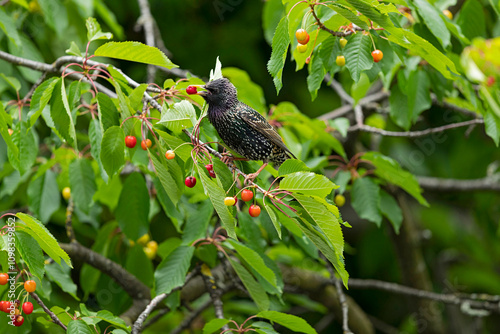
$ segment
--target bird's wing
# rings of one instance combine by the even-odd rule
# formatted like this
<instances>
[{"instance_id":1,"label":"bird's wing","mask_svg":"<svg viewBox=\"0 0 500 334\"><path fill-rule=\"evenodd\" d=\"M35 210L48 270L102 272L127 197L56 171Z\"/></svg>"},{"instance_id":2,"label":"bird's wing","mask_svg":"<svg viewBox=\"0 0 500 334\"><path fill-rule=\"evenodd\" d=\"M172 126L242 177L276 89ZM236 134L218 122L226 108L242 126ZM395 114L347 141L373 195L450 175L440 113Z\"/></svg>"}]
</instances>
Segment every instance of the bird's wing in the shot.
<instances>
[{"instance_id":1,"label":"bird's wing","mask_svg":"<svg viewBox=\"0 0 500 334\"><path fill-rule=\"evenodd\" d=\"M288 148L283 141L281 137L272 125L259 113L250 107L242 103L241 102L240 107L241 108L240 113L241 118L252 128L262 134L267 138L274 144L281 148L291 155L295 160L296 158L293 154Z\"/></svg>"}]
</instances>

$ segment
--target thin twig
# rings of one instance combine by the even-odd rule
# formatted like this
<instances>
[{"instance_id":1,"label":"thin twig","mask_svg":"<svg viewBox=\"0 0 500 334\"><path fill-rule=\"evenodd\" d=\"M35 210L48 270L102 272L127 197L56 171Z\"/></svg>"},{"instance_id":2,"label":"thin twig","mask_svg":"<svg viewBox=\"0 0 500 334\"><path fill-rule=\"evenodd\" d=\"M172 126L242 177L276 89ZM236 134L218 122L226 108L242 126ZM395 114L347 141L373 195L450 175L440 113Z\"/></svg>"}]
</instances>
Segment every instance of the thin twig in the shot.
<instances>
[{"instance_id":1,"label":"thin twig","mask_svg":"<svg viewBox=\"0 0 500 334\"><path fill-rule=\"evenodd\" d=\"M132 327L132 334L139 334L142 330L143 324L147 318L156 307L165 299L172 293L182 289L184 285L172 289L170 293L163 293L153 298L144 310L139 316L135 322ZM189 282L194 276L198 274L198 270L194 270L186 276L185 283Z\"/></svg>"},{"instance_id":2,"label":"thin twig","mask_svg":"<svg viewBox=\"0 0 500 334\"><path fill-rule=\"evenodd\" d=\"M191 324L201 313L212 305L212 300L208 300L203 304L188 315L183 320L174 330L169 333L171 334L179 334L191 326Z\"/></svg>"},{"instance_id":3,"label":"thin twig","mask_svg":"<svg viewBox=\"0 0 500 334\"><path fill-rule=\"evenodd\" d=\"M487 300L478 300L474 297L476 296L480 297L482 295L473 294L467 295L461 294L461 296L453 294L442 294L424 290L417 289L394 283L370 279L350 279L349 280L349 288L368 289L374 289L392 292L398 294L407 295L423 299L433 300L449 304L463 306L465 305L476 310L481 310L492 311L500 314L500 303ZM498 300L497 296L485 295L486 299Z\"/></svg>"},{"instance_id":4,"label":"thin twig","mask_svg":"<svg viewBox=\"0 0 500 334\"><path fill-rule=\"evenodd\" d=\"M76 237L73 229L72 222L72 217L74 209L74 202L72 198L70 197L67 208L66 213L66 220L65 224L67 235L71 243L72 242L76 242Z\"/></svg>"},{"instance_id":5,"label":"thin twig","mask_svg":"<svg viewBox=\"0 0 500 334\"><path fill-rule=\"evenodd\" d=\"M461 122L453 123L442 126L419 131L407 131L401 132L393 131L389 131L377 128L363 124L361 126L357 124L352 126L348 129L349 132L362 130L361 131L379 134L383 136L402 137L415 138L425 136L434 133L439 133L448 130L472 125L473 124L483 124L485 120L481 119L474 119L470 120Z\"/></svg>"},{"instance_id":6,"label":"thin twig","mask_svg":"<svg viewBox=\"0 0 500 334\"><path fill-rule=\"evenodd\" d=\"M214 306L214 310L216 318L220 319L224 319L223 305L222 301L220 297L219 289L215 280L211 273L210 269L204 264L202 265L207 267L201 270L202 276L207 290L211 299L212 303ZM224 330L228 328L223 328Z\"/></svg>"},{"instance_id":7,"label":"thin twig","mask_svg":"<svg viewBox=\"0 0 500 334\"><path fill-rule=\"evenodd\" d=\"M55 323L61 327L62 327L66 332L67 328L61 321L52 311L48 309L39 297L35 292L31 292L30 294L35 300L50 317L54 323Z\"/></svg>"},{"instance_id":8,"label":"thin twig","mask_svg":"<svg viewBox=\"0 0 500 334\"><path fill-rule=\"evenodd\" d=\"M430 177L416 177L421 187L427 190L448 192L451 191L500 191L500 177L495 177L491 176L479 179L462 180L458 179L450 179Z\"/></svg>"}]
</instances>

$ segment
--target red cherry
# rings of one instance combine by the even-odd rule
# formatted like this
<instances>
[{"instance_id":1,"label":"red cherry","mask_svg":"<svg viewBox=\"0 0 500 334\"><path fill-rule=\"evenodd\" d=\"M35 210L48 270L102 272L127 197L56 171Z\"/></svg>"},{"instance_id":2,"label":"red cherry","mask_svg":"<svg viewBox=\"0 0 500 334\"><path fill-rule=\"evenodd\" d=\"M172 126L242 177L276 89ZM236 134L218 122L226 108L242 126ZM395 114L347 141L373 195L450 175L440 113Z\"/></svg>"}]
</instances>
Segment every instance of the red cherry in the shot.
<instances>
[{"instance_id":1,"label":"red cherry","mask_svg":"<svg viewBox=\"0 0 500 334\"><path fill-rule=\"evenodd\" d=\"M185 179L185 185L190 188L193 188L196 184L196 178L192 176L190 176Z\"/></svg>"},{"instance_id":2,"label":"red cherry","mask_svg":"<svg viewBox=\"0 0 500 334\"><path fill-rule=\"evenodd\" d=\"M209 176L212 178L216 178L216 175L214 171L212 170L209 171Z\"/></svg>"},{"instance_id":3,"label":"red cherry","mask_svg":"<svg viewBox=\"0 0 500 334\"><path fill-rule=\"evenodd\" d=\"M253 191L252 191L249 189L244 189L241 194L241 199L246 202L251 201L253 197Z\"/></svg>"},{"instance_id":4,"label":"red cherry","mask_svg":"<svg viewBox=\"0 0 500 334\"><path fill-rule=\"evenodd\" d=\"M382 60L383 56L383 52L382 51L377 49L378 50L374 50L371 54L373 58L374 62L378 63L378 62Z\"/></svg>"},{"instance_id":5,"label":"red cherry","mask_svg":"<svg viewBox=\"0 0 500 334\"><path fill-rule=\"evenodd\" d=\"M143 150L147 150L148 147L149 149L152 145L152 143L150 139L145 139L147 140L142 140L141 142L141 146Z\"/></svg>"},{"instance_id":6,"label":"red cherry","mask_svg":"<svg viewBox=\"0 0 500 334\"><path fill-rule=\"evenodd\" d=\"M254 217L258 217L259 216L261 212L261 208L257 205L251 205L249 208L249 212L250 216Z\"/></svg>"},{"instance_id":7,"label":"red cherry","mask_svg":"<svg viewBox=\"0 0 500 334\"><path fill-rule=\"evenodd\" d=\"M13 323L14 323L14 326L18 327L22 325L24 322L24 317L20 315L18 316L17 316Z\"/></svg>"},{"instance_id":8,"label":"red cherry","mask_svg":"<svg viewBox=\"0 0 500 334\"><path fill-rule=\"evenodd\" d=\"M9 280L9 275L6 273L1 273L0 276L0 285L4 285L7 284L8 278Z\"/></svg>"},{"instance_id":9,"label":"red cherry","mask_svg":"<svg viewBox=\"0 0 500 334\"><path fill-rule=\"evenodd\" d=\"M33 280L27 280L29 281L25 281L24 285L24 289L28 292L30 293L35 291L36 289L36 282Z\"/></svg>"},{"instance_id":10,"label":"red cherry","mask_svg":"<svg viewBox=\"0 0 500 334\"><path fill-rule=\"evenodd\" d=\"M132 136L126 136L125 139L125 145L129 148L134 148L137 142L137 141L136 137Z\"/></svg>"},{"instance_id":11,"label":"red cherry","mask_svg":"<svg viewBox=\"0 0 500 334\"><path fill-rule=\"evenodd\" d=\"M1 302L0 303L0 310L6 313L10 313L11 304L10 301L3 301Z\"/></svg>"},{"instance_id":12,"label":"red cherry","mask_svg":"<svg viewBox=\"0 0 500 334\"><path fill-rule=\"evenodd\" d=\"M209 171L213 171L213 164L208 164L206 166L205 164L205 168L207 169L207 171L211 172Z\"/></svg>"},{"instance_id":13,"label":"red cherry","mask_svg":"<svg viewBox=\"0 0 500 334\"><path fill-rule=\"evenodd\" d=\"M9 302L5 301L0 301L0 311L8 313L7 312L7 303Z\"/></svg>"},{"instance_id":14,"label":"red cherry","mask_svg":"<svg viewBox=\"0 0 500 334\"><path fill-rule=\"evenodd\" d=\"M490 75L487 79L487 83L486 83L488 87L491 87L495 82L495 77L491 76Z\"/></svg>"},{"instance_id":15,"label":"red cherry","mask_svg":"<svg viewBox=\"0 0 500 334\"><path fill-rule=\"evenodd\" d=\"M25 302L24 304L23 302L22 308L24 313L29 315L30 314L33 312L33 308L34 308L32 303L30 302Z\"/></svg>"},{"instance_id":16,"label":"red cherry","mask_svg":"<svg viewBox=\"0 0 500 334\"><path fill-rule=\"evenodd\" d=\"M190 95L197 94L197 87L195 86L188 86L186 89L186 93Z\"/></svg>"}]
</instances>

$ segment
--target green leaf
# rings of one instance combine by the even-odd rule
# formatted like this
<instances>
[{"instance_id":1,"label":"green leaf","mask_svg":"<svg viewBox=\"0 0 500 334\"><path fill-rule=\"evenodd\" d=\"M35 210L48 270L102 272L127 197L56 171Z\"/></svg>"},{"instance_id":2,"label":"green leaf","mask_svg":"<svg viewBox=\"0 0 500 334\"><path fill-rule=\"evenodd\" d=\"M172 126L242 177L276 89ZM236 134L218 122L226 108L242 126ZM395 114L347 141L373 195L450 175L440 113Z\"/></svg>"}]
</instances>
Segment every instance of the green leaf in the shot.
<instances>
[{"instance_id":1,"label":"green leaf","mask_svg":"<svg viewBox=\"0 0 500 334\"><path fill-rule=\"evenodd\" d=\"M312 58L309 68L309 74L307 78L307 83L308 89L310 93L312 101L316 100L318 90L319 90L326 74L327 70L324 65L322 59L319 54L315 53Z\"/></svg>"},{"instance_id":2,"label":"green leaf","mask_svg":"<svg viewBox=\"0 0 500 334\"><path fill-rule=\"evenodd\" d=\"M274 207L273 206L275 205L267 205L264 201L264 207L266 210L275 228L279 238L281 239L282 235L280 223L278 220Z\"/></svg>"},{"instance_id":3,"label":"green leaf","mask_svg":"<svg viewBox=\"0 0 500 334\"><path fill-rule=\"evenodd\" d=\"M27 234L18 230L15 235L17 242L16 248L19 252L26 265L27 265L30 273L36 277L41 281L45 273L44 258L41 248L34 238Z\"/></svg>"},{"instance_id":4,"label":"green leaf","mask_svg":"<svg viewBox=\"0 0 500 334\"><path fill-rule=\"evenodd\" d=\"M229 258L231 265L254 301L260 310L268 310L270 305L269 299L264 289L247 270L246 268L239 263Z\"/></svg>"},{"instance_id":5,"label":"green leaf","mask_svg":"<svg viewBox=\"0 0 500 334\"><path fill-rule=\"evenodd\" d=\"M30 127L34 125L36 121L51 98L55 85L62 79L55 77L48 79L38 86L32 96L30 106L30 111L28 115L30 119Z\"/></svg>"},{"instance_id":6,"label":"green leaf","mask_svg":"<svg viewBox=\"0 0 500 334\"><path fill-rule=\"evenodd\" d=\"M211 334L216 331L220 329L228 323L231 321L227 319L218 319L216 318L211 320L208 323L207 322L203 328L203 334Z\"/></svg>"},{"instance_id":7,"label":"green leaf","mask_svg":"<svg viewBox=\"0 0 500 334\"><path fill-rule=\"evenodd\" d=\"M100 159L101 148L103 135L101 127L97 119L93 119L90 121L88 133L90 144L90 148L91 154L94 159L98 163L102 178L104 182L108 183L109 179L108 175L104 169L102 163L102 159Z\"/></svg>"},{"instance_id":8,"label":"green leaf","mask_svg":"<svg viewBox=\"0 0 500 334\"><path fill-rule=\"evenodd\" d=\"M147 286L152 287L154 282L154 271L152 262L146 255L144 251L144 246L136 244L128 250L126 259L125 268L128 271Z\"/></svg>"},{"instance_id":9,"label":"green leaf","mask_svg":"<svg viewBox=\"0 0 500 334\"><path fill-rule=\"evenodd\" d=\"M416 199L421 204L425 206L429 206L426 200L421 196L422 190L415 176L409 172L402 169L398 162L393 159L376 152L368 152L363 155L363 158L372 162L376 168L375 175L387 181L400 187Z\"/></svg>"},{"instance_id":10,"label":"green leaf","mask_svg":"<svg viewBox=\"0 0 500 334\"><path fill-rule=\"evenodd\" d=\"M30 170L35 162L38 152L38 144L35 137L34 132L29 130L27 124L24 122L18 122L11 137L14 144L19 150L12 152L8 152L9 157L9 161L16 163L18 160L19 162L18 166L13 165L18 168L21 174L21 175ZM12 155L17 151L18 152L18 157L14 157Z\"/></svg>"},{"instance_id":11,"label":"green leaf","mask_svg":"<svg viewBox=\"0 0 500 334\"><path fill-rule=\"evenodd\" d=\"M70 268L64 264L60 265L53 263L46 266L46 270L47 274L51 281L55 282L63 291L68 293L74 298L79 301L80 300L76 294L78 288L76 284L72 280L70 274Z\"/></svg>"},{"instance_id":12,"label":"green leaf","mask_svg":"<svg viewBox=\"0 0 500 334\"><path fill-rule=\"evenodd\" d=\"M408 99L408 112L411 118L411 122L414 123L422 112L430 107L432 103L430 92L430 87L431 83L425 71L420 70L412 71L409 77L406 91Z\"/></svg>"},{"instance_id":13,"label":"green leaf","mask_svg":"<svg viewBox=\"0 0 500 334\"><path fill-rule=\"evenodd\" d=\"M400 234L399 233L400 228L403 221L403 217L401 209L395 199L390 195L382 189L380 191L380 209L382 213L391 223L396 233L396 234Z\"/></svg>"},{"instance_id":14,"label":"green leaf","mask_svg":"<svg viewBox=\"0 0 500 334\"><path fill-rule=\"evenodd\" d=\"M100 25L95 18L89 17L86 21L87 34L87 38L89 42L96 40L102 39L106 39L108 40L112 38L114 36L110 33L102 33Z\"/></svg>"},{"instance_id":15,"label":"green leaf","mask_svg":"<svg viewBox=\"0 0 500 334\"><path fill-rule=\"evenodd\" d=\"M308 324L305 320L301 318L291 314L287 314L275 311L262 311L255 316L266 319L279 324L295 332L310 334L317 334L316 330Z\"/></svg>"},{"instance_id":16,"label":"green leaf","mask_svg":"<svg viewBox=\"0 0 500 334\"><path fill-rule=\"evenodd\" d=\"M485 131L488 136L492 138L495 143L496 146L498 147L500 139L500 118L496 116L493 112L487 112L484 116L485 127Z\"/></svg>"},{"instance_id":17,"label":"green leaf","mask_svg":"<svg viewBox=\"0 0 500 334\"><path fill-rule=\"evenodd\" d=\"M110 311L106 310L102 310L98 312L97 311L96 317L105 321L111 324L116 327L124 329L128 331L130 327L126 325L125 321L118 317L112 314Z\"/></svg>"},{"instance_id":18,"label":"green leaf","mask_svg":"<svg viewBox=\"0 0 500 334\"><path fill-rule=\"evenodd\" d=\"M224 199L226 196L225 191L206 175L205 168L201 167L197 165L198 172L206 194L208 195L215 209L221 220L222 225L228 234L228 236L234 239L238 239L235 232L235 219L231 214L227 206L224 205Z\"/></svg>"},{"instance_id":19,"label":"green leaf","mask_svg":"<svg viewBox=\"0 0 500 334\"><path fill-rule=\"evenodd\" d=\"M279 176L283 176L297 172L309 172L310 170L304 162L300 160L294 159L288 159L280 166L278 172Z\"/></svg>"},{"instance_id":20,"label":"green leaf","mask_svg":"<svg viewBox=\"0 0 500 334\"><path fill-rule=\"evenodd\" d=\"M26 226L22 225L17 228L31 235L38 243L44 252L56 262L60 264L62 258L68 266L72 267L71 261L69 257L65 251L60 247L57 241L54 237L46 228L41 222L30 216L26 214L22 213L17 213L16 216L22 221L26 224Z\"/></svg>"},{"instance_id":21,"label":"green leaf","mask_svg":"<svg viewBox=\"0 0 500 334\"><path fill-rule=\"evenodd\" d=\"M343 256L344 244L343 235L338 218L338 210L335 215L329 210L321 198L314 196L304 196L297 194L292 195L296 199L317 225L332 245L337 256Z\"/></svg>"},{"instance_id":22,"label":"green leaf","mask_svg":"<svg viewBox=\"0 0 500 334\"><path fill-rule=\"evenodd\" d=\"M99 114L99 119L102 129L104 132L109 128L113 126L120 126L120 121L119 114L117 109L110 97L100 91L97 95L97 102Z\"/></svg>"},{"instance_id":23,"label":"green leaf","mask_svg":"<svg viewBox=\"0 0 500 334\"><path fill-rule=\"evenodd\" d=\"M480 36L481 37L486 37L486 22L485 15L484 11L485 9L481 2L476 0L467 0L463 5L456 20L457 25L460 26L461 30L466 37L470 39Z\"/></svg>"},{"instance_id":24,"label":"green leaf","mask_svg":"<svg viewBox=\"0 0 500 334\"><path fill-rule=\"evenodd\" d=\"M332 190L338 188L335 184L334 184L327 178L323 175L316 174L311 172L297 172L288 175L284 177L280 184L280 189L295 192L301 193L305 195L313 195L321 197L325 197L330 194Z\"/></svg>"},{"instance_id":25,"label":"green leaf","mask_svg":"<svg viewBox=\"0 0 500 334\"><path fill-rule=\"evenodd\" d=\"M9 38L12 43L13 43L18 47L22 46L22 43L20 37L16 28L16 25L14 21L5 11L4 6L0 7L0 27L8 38Z\"/></svg>"},{"instance_id":26,"label":"green leaf","mask_svg":"<svg viewBox=\"0 0 500 334\"><path fill-rule=\"evenodd\" d=\"M14 142L11 136L8 131L9 126L7 125L12 124L12 120L10 119L10 115L5 112L4 108L2 103L0 101L0 133L2 137L7 145L8 150L9 154L8 156L10 162L15 169L18 170L20 169L19 152L18 146Z\"/></svg>"},{"instance_id":27,"label":"green leaf","mask_svg":"<svg viewBox=\"0 0 500 334\"><path fill-rule=\"evenodd\" d=\"M168 108L168 104L165 103L162 108L162 115L161 120L157 123L163 125L175 133L180 133L184 129L192 127L196 122L196 113L193 106L187 100L183 100L183 101L176 103L170 108Z\"/></svg>"},{"instance_id":28,"label":"green leaf","mask_svg":"<svg viewBox=\"0 0 500 334\"><path fill-rule=\"evenodd\" d=\"M338 13L353 23L365 30L369 30L370 29L366 22L362 20L358 15L349 8L339 3L334 2L331 5L337 13Z\"/></svg>"},{"instance_id":29,"label":"green leaf","mask_svg":"<svg viewBox=\"0 0 500 334\"><path fill-rule=\"evenodd\" d=\"M145 84L141 84L135 88L134 89L129 95L129 98L131 106L133 110L142 110L143 104L142 100L146 91L149 85Z\"/></svg>"},{"instance_id":30,"label":"green leaf","mask_svg":"<svg viewBox=\"0 0 500 334\"><path fill-rule=\"evenodd\" d=\"M97 189L95 181L95 175L90 161L86 159L76 159L69 165L69 179L71 190L71 195L77 207L85 213L88 214L92 203L92 199Z\"/></svg>"},{"instance_id":31,"label":"green leaf","mask_svg":"<svg viewBox=\"0 0 500 334\"><path fill-rule=\"evenodd\" d=\"M188 246L180 246L172 252L159 264L155 273L156 289L156 295L164 293L169 294L174 289L183 286L185 283L186 276L190 266L191 259L196 248Z\"/></svg>"},{"instance_id":32,"label":"green leaf","mask_svg":"<svg viewBox=\"0 0 500 334\"><path fill-rule=\"evenodd\" d=\"M212 203L209 201L204 201L199 204L196 211L190 213L187 218L186 224L183 233L182 240L184 244L190 244L194 241L200 238L204 238L206 235L207 228L211 219L213 215L214 209Z\"/></svg>"},{"instance_id":33,"label":"green leaf","mask_svg":"<svg viewBox=\"0 0 500 334\"><path fill-rule=\"evenodd\" d=\"M283 69L285 63L288 47L290 43L288 32L288 16L284 16L280 21L277 27L273 38L272 45L272 52L271 57L267 65L267 69L272 77L278 94L282 87L282 80L281 80Z\"/></svg>"},{"instance_id":34,"label":"green leaf","mask_svg":"<svg viewBox=\"0 0 500 334\"><path fill-rule=\"evenodd\" d=\"M56 173L49 169L42 176L35 179L32 179L28 186L27 192L28 196L28 201L30 209L35 215L39 217L42 222L48 222L53 213L60 207L60 194L56 178Z\"/></svg>"},{"instance_id":35,"label":"green leaf","mask_svg":"<svg viewBox=\"0 0 500 334\"><path fill-rule=\"evenodd\" d=\"M0 73L0 77L10 86L15 90L13 91L19 92L21 88L21 84L17 78L9 76L7 76L3 73Z\"/></svg>"},{"instance_id":36,"label":"green leaf","mask_svg":"<svg viewBox=\"0 0 500 334\"><path fill-rule=\"evenodd\" d=\"M161 184L174 206L176 206L179 200L182 195L182 190L178 187L176 182L170 172L169 173L168 165L164 164L161 160L154 155L151 155L151 159Z\"/></svg>"},{"instance_id":37,"label":"green leaf","mask_svg":"<svg viewBox=\"0 0 500 334\"><path fill-rule=\"evenodd\" d=\"M450 33L446 26L446 25L438 10L427 1L421 0L415 0L414 4L417 8L420 15L426 24L429 29L438 39L441 43L444 48L447 48L450 43Z\"/></svg>"},{"instance_id":38,"label":"green leaf","mask_svg":"<svg viewBox=\"0 0 500 334\"><path fill-rule=\"evenodd\" d=\"M100 156L104 170L105 170L109 177L111 177L124 165L125 159L124 155L125 153L125 137L124 132L122 128L118 126L111 126L106 130L102 139Z\"/></svg>"},{"instance_id":39,"label":"green leaf","mask_svg":"<svg viewBox=\"0 0 500 334\"><path fill-rule=\"evenodd\" d=\"M275 274L271 269L267 267L263 260L258 253L235 240L228 239L227 241L233 246L239 256L241 256L249 266L250 266L258 273L269 283L274 287L278 288Z\"/></svg>"},{"instance_id":40,"label":"green leaf","mask_svg":"<svg viewBox=\"0 0 500 334\"><path fill-rule=\"evenodd\" d=\"M56 81L53 92L54 93L51 99L50 115L54 123L54 126L60 136L71 145L76 146L76 134L74 125L70 110L65 87L63 80Z\"/></svg>"},{"instance_id":41,"label":"green leaf","mask_svg":"<svg viewBox=\"0 0 500 334\"><path fill-rule=\"evenodd\" d=\"M372 43L370 37L366 36L362 33L358 33L351 36L344 50L344 54L346 61L346 66L349 71L354 82L358 82L362 71L370 69L374 63L371 54Z\"/></svg>"},{"instance_id":42,"label":"green leaf","mask_svg":"<svg viewBox=\"0 0 500 334\"><path fill-rule=\"evenodd\" d=\"M144 177L139 173L133 173L128 176L123 185L118 204L115 213L116 218L121 229L128 239L132 240L136 240L140 237L148 232L149 221L148 218L150 205L149 194Z\"/></svg>"},{"instance_id":43,"label":"green leaf","mask_svg":"<svg viewBox=\"0 0 500 334\"><path fill-rule=\"evenodd\" d=\"M167 56L159 49L137 42L108 42L97 49L94 53L95 56L99 56L120 59L153 65L161 66L170 69L178 67L177 65L173 64Z\"/></svg>"},{"instance_id":44,"label":"green leaf","mask_svg":"<svg viewBox=\"0 0 500 334\"><path fill-rule=\"evenodd\" d=\"M94 334L94 333L88 325L82 320L73 320L68 323L67 330L67 334Z\"/></svg>"},{"instance_id":45,"label":"green leaf","mask_svg":"<svg viewBox=\"0 0 500 334\"><path fill-rule=\"evenodd\" d=\"M318 230L313 220L305 210L299 204L291 203L291 205L295 207L300 220L294 220L300 229L332 264L342 279L344 285L347 287L348 275L343 262L343 256L338 255L333 248L333 245L327 241L326 236ZM312 251L316 253L316 250Z\"/></svg>"},{"instance_id":46,"label":"green leaf","mask_svg":"<svg viewBox=\"0 0 500 334\"><path fill-rule=\"evenodd\" d=\"M73 55L80 57L82 57L84 56L78 46L73 40L70 44L70 48L64 51L68 54Z\"/></svg>"},{"instance_id":47,"label":"green leaf","mask_svg":"<svg viewBox=\"0 0 500 334\"><path fill-rule=\"evenodd\" d=\"M408 107L408 98L406 94L402 92L398 83L392 87L390 98L389 96L390 110L390 115L392 120L399 126L406 130L408 130L411 126L412 114Z\"/></svg>"},{"instance_id":48,"label":"green leaf","mask_svg":"<svg viewBox=\"0 0 500 334\"><path fill-rule=\"evenodd\" d=\"M375 223L379 228L383 219L380 210L380 188L373 180L367 177L362 178L359 178L354 181L351 192L352 206L359 216L360 218L368 220Z\"/></svg>"}]
</instances>

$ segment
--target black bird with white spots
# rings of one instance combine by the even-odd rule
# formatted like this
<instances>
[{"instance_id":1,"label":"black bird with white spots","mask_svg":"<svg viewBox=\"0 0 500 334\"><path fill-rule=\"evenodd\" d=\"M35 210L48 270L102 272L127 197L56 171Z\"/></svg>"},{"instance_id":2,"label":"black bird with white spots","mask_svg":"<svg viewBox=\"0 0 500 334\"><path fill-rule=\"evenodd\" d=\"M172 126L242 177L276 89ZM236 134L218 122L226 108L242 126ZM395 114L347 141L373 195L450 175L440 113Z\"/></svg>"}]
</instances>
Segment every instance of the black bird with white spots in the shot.
<instances>
[{"instance_id":1,"label":"black bird with white spots","mask_svg":"<svg viewBox=\"0 0 500 334\"><path fill-rule=\"evenodd\" d=\"M221 78L210 82L203 87L206 91L197 92L208 102L208 116L209 120L213 125L221 138L227 146L248 160L262 160L265 164L255 173L248 175L247 180L253 180L268 163L271 162L278 166L289 158L295 158L283 141L281 137L273 127L262 115L252 108L238 100L236 87L226 78Z\"/></svg>"}]
</instances>

